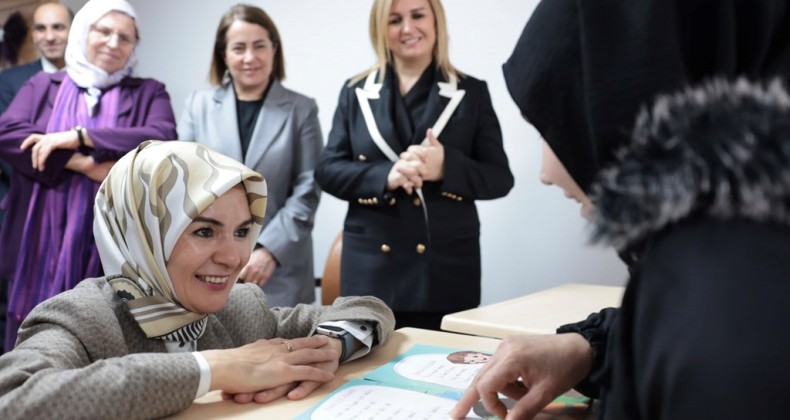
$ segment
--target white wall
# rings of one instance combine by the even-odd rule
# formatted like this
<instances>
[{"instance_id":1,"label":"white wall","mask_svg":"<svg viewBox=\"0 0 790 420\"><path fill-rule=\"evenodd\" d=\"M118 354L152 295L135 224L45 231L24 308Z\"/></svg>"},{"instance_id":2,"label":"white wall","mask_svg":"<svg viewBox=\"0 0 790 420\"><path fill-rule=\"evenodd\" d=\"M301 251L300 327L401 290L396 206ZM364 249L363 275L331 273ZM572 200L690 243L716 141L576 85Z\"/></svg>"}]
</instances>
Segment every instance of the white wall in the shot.
<instances>
[{"instance_id":1,"label":"white wall","mask_svg":"<svg viewBox=\"0 0 790 420\"><path fill-rule=\"evenodd\" d=\"M488 81L494 105L502 126L505 146L516 181L515 187L506 198L478 203L482 225L483 305L569 282L622 285L626 277L625 269L613 251L586 247L586 229L577 204L566 199L558 188L542 186L538 180L540 160L540 137L535 130L524 122L506 90L501 70L537 0L444 0L450 32L451 58L461 71ZM367 28L370 0L258 0L249 2L266 10L278 26L283 40L287 75L284 85L315 98L318 103L324 136L328 134L338 94L345 80L373 63L373 53L369 43ZM186 95L192 90L208 87L207 77L214 32L221 16L236 0L130 0L137 10L142 41L139 47L139 75L163 80L172 98L176 116L180 115ZM324 193L318 212L314 231L316 268L319 277L331 242L341 229L346 204ZM77 11L84 0L63 1Z\"/></svg>"}]
</instances>

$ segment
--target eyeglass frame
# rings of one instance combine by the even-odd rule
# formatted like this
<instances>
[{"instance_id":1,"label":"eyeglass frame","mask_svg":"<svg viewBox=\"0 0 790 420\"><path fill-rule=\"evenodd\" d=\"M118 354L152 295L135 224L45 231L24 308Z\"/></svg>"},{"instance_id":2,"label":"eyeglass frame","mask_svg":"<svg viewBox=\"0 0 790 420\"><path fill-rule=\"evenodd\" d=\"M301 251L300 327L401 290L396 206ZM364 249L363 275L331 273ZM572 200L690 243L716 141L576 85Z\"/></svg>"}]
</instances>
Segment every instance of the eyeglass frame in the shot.
<instances>
[{"instance_id":1,"label":"eyeglass frame","mask_svg":"<svg viewBox=\"0 0 790 420\"><path fill-rule=\"evenodd\" d=\"M110 42L113 36L115 36L118 45L122 47L131 47L135 46L139 42L139 38L135 35L133 40L128 34L126 34L114 31L107 27L100 27L93 23L90 27L90 31L97 33L102 41L106 42Z\"/></svg>"}]
</instances>

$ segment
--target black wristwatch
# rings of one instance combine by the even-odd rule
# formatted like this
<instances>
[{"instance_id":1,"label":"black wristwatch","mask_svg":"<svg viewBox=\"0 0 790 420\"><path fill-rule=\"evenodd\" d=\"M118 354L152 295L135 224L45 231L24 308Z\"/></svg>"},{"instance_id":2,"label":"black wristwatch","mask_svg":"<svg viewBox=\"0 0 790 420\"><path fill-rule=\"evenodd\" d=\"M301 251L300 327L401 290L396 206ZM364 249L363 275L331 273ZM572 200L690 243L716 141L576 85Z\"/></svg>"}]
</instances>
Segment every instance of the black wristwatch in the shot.
<instances>
[{"instance_id":1,"label":"black wristwatch","mask_svg":"<svg viewBox=\"0 0 790 420\"><path fill-rule=\"evenodd\" d=\"M356 338L347 331L339 327L330 325L319 325L316 329L315 334L324 335L335 338L340 339L342 343L342 352L339 360L341 363L347 360L351 355L353 351Z\"/></svg>"},{"instance_id":2,"label":"black wristwatch","mask_svg":"<svg viewBox=\"0 0 790 420\"><path fill-rule=\"evenodd\" d=\"M83 132L84 128L83 126L79 125L78 125L74 127L75 132L76 132L78 137L79 147L80 149L84 149L87 147L85 141Z\"/></svg>"}]
</instances>

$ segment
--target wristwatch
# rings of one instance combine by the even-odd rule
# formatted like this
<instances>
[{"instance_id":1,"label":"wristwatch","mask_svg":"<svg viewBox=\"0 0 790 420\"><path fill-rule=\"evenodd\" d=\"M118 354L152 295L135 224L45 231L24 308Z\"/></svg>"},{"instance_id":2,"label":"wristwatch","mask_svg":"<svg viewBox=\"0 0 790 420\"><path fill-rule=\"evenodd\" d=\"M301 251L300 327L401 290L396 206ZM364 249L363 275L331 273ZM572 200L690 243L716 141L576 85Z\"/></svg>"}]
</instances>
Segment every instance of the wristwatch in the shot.
<instances>
[{"instance_id":1,"label":"wristwatch","mask_svg":"<svg viewBox=\"0 0 790 420\"><path fill-rule=\"evenodd\" d=\"M347 331L339 327L331 325L319 325L316 329L316 334L329 336L335 338L340 339L342 344L342 352L339 360L341 363L348 359L352 354L356 338Z\"/></svg>"},{"instance_id":2,"label":"wristwatch","mask_svg":"<svg viewBox=\"0 0 790 420\"><path fill-rule=\"evenodd\" d=\"M86 146L83 132L84 128L83 126L79 125L78 125L73 128L76 132L78 137L79 147L84 149Z\"/></svg>"}]
</instances>

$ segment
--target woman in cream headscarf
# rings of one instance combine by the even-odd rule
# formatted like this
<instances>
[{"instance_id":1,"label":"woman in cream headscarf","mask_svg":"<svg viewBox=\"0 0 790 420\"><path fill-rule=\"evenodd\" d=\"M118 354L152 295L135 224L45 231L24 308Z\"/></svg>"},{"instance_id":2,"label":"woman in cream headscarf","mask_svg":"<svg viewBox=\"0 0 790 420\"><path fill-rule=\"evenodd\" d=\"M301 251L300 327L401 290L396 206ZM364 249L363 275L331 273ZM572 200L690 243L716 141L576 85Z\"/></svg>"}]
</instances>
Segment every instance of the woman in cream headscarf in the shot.
<instances>
[{"instance_id":1,"label":"woman in cream headscarf","mask_svg":"<svg viewBox=\"0 0 790 420\"><path fill-rule=\"evenodd\" d=\"M219 388L239 402L266 402L286 395L290 399L301 399L322 383L331 380L339 362L363 356L374 343L384 343L394 324L392 313L380 300L371 297L338 299L332 307L301 305L294 308L270 308L261 289L253 284L234 284L251 253L265 211L266 185L261 176L234 160L195 142L147 142L118 161L101 187L96 198L94 231L106 277L90 279L36 307L21 327L18 346L0 359L0 416L44 418L80 410L81 416L97 418L160 417L186 409L195 397ZM354 337L351 348L340 340L310 335L320 324L339 326Z\"/></svg>"},{"instance_id":2,"label":"woman in cream headscarf","mask_svg":"<svg viewBox=\"0 0 790 420\"><path fill-rule=\"evenodd\" d=\"M76 14L71 27L65 59L65 72L37 74L22 88L0 120L0 159L14 165L6 219L0 234L0 278L10 279L9 309L5 343L6 351L13 346L19 324L36 304L62 291L70 289L82 279L102 274L99 259L91 231L93 199L101 181L114 161L143 141L151 138L176 139L175 122L169 96L162 84L154 80L132 77L137 62L135 53L139 38L135 10L125 0L91 0Z\"/></svg>"}]
</instances>

